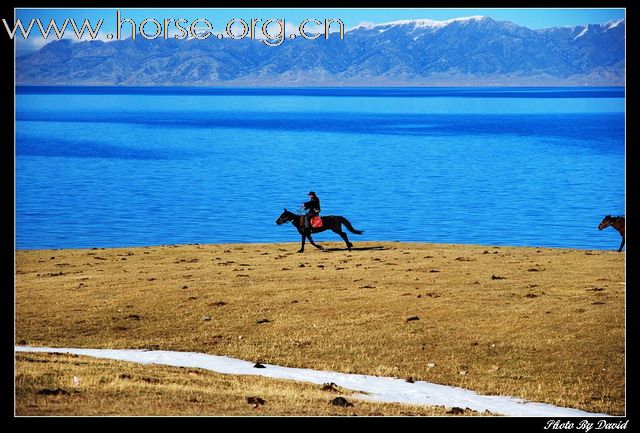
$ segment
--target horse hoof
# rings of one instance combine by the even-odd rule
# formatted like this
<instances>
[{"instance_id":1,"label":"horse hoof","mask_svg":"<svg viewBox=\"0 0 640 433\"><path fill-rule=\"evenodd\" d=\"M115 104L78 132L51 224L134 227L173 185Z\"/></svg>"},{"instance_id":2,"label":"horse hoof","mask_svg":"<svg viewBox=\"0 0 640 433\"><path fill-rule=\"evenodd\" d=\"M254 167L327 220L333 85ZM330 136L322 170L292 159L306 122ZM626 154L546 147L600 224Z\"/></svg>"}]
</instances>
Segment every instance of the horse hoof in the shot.
<instances>
[{"instance_id":1,"label":"horse hoof","mask_svg":"<svg viewBox=\"0 0 640 433\"><path fill-rule=\"evenodd\" d=\"M303 253L305 251L301 249L301 250L296 251L299 253Z\"/></svg>"},{"instance_id":2,"label":"horse hoof","mask_svg":"<svg viewBox=\"0 0 640 433\"><path fill-rule=\"evenodd\" d=\"M323 246L319 245L316 247L321 250L324 250Z\"/></svg>"}]
</instances>

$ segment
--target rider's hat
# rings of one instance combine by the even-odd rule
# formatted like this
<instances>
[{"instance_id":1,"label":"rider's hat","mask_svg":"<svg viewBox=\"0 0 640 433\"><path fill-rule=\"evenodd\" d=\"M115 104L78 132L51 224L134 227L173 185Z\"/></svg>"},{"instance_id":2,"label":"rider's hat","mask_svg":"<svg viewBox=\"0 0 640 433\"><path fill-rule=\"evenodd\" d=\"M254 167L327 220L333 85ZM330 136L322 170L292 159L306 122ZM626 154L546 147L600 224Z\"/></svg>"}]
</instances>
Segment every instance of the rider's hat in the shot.
<instances>
[{"instance_id":1,"label":"rider's hat","mask_svg":"<svg viewBox=\"0 0 640 433\"><path fill-rule=\"evenodd\" d=\"M315 196L316 194L314 191L310 191L308 194L308 195Z\"/></svg>"}]
</instances>

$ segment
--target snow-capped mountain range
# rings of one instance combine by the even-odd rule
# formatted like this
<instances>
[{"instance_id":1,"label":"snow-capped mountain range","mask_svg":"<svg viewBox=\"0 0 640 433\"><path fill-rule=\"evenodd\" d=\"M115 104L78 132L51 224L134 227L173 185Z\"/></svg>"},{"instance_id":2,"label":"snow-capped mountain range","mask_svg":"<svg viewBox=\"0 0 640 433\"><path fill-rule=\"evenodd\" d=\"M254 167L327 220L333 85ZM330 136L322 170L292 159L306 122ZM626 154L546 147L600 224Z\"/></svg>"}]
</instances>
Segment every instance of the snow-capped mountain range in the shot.
<instances>
[{"instance_id":1,"label":"snow-capped mountain range","mask_svg":"<svg viewBox=\"0 0 640 433\"><path fill-rule=\"evenodd\" d=\"M212 85L314 86L475 85L623 85L625 78L625 20L571 27L558 27L536 30L483 16L475 16L439 21L425 19L397 21L379 24L363 24L346 31L341 41L336 34L314 40L297 38L272 47L254 39L235 40L211 38L204 40L146 39L140 38L109 42L95 41L75 42L63 40L51 42L39 50L16 58L16 78L18 84L102 85L180 85L189 86Z\"/></svg>"}]
</instances>

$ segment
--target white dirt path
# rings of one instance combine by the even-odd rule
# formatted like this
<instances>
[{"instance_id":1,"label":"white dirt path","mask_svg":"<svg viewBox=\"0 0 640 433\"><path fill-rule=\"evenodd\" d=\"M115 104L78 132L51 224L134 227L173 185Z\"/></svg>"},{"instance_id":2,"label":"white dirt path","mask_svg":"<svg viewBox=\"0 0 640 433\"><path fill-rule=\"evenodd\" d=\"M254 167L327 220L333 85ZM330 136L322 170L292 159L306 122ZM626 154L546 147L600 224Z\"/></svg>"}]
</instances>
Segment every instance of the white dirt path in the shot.
<instances>
[{"instance_id":1,"label":"white dirt path","mask_svg":"<svg viewBox=\"0 0 640 433\"><path fill-rule=\"evenodd\" d=\"M254 368L254 363L228 357L191 352L103 349L59 348L16 346L15 352L31 352L64 353L140 363L204 369L226 374L243 375L251 375L321 384L332 382L341 387L361 392L367 394L353 394L353 398L365 399L374 401L404 403L422 405L468 408L481 412L487 410L493 413L517 417L603 417L607 414L591 413L576 409L559 407L544 403L530 402L514 397L480 395L471 390L421 381L410 383L402 379L355 374L349 374L264 364L265 368Z\"/></svg>"}]
</instances>

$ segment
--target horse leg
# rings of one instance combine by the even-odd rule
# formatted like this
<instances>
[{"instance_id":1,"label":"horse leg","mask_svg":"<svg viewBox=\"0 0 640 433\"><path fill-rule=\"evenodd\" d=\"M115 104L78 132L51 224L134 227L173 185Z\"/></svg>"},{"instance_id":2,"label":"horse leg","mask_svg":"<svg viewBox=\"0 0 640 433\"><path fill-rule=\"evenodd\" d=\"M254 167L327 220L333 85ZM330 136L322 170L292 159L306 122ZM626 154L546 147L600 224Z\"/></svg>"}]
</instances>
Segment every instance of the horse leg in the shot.
<instances>
[{"instance_id":1,"label":"horse leg","mask_svg":"<svg viewBox=\"0 0 640 433\"><path fill-rule=\"evenodd\" d=\"M303 233L302 232L301 247L299 251L298 249L298 253L303 253L304 251L305 241L306 235Z\"/></svg>"},{"instance_id":2,"label":"horse leg","mask_svg":"<svg viewBox=\"0 0 640 433\"><path fill-rule=\"evenodd\" d=\"M307 237L311 244L318 249L323 250L324 248L320 245L316 244L313 240L310 234L308 234Z\"/></svg>"},{"instance_id":3,"label":"horse leg","mask_svg":"<svg viewBox=\"0 0 640 433\"><path fill-rule=\"evenodd\" d=\"M348 239L348 237L346 233L338 229L336 230L332 230L336 233L341 236L345 243L349 251L350 251L353 245Z\"/></svg>"},{"instance_id":4,"label":"horse leg","mask_svg":"<svg viewBox=\"0 0 640 433\"><path fill-rule=\"evenodd\" d=\"M625 243L625 239L626 238L622 237L622 242L618 250L618 252L621 252L623 247Z\"/></svg>"}]
</instances>

